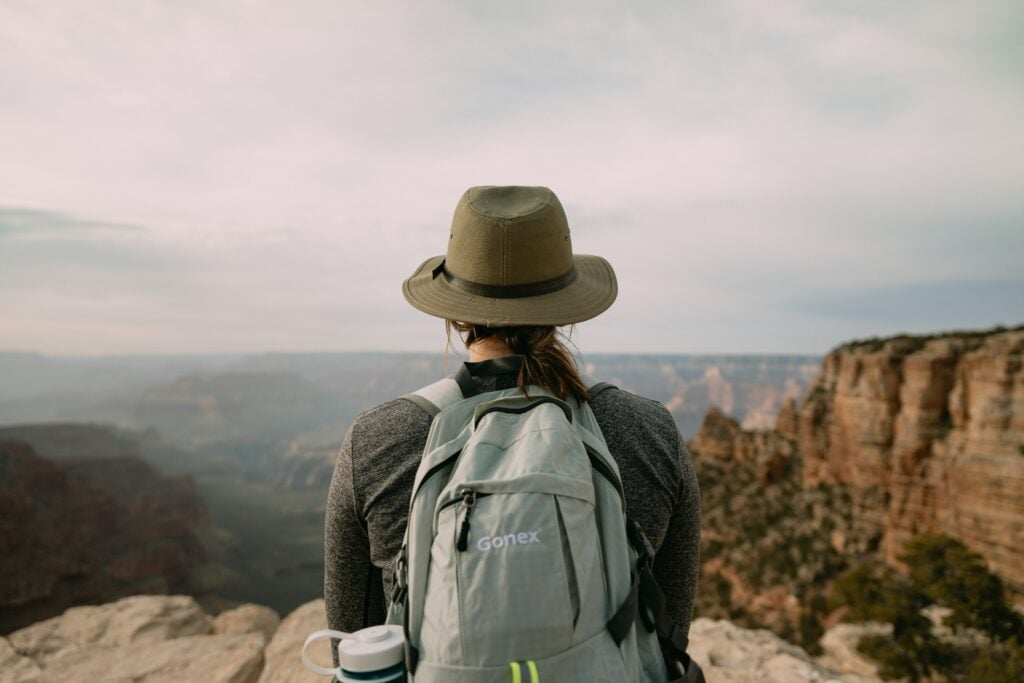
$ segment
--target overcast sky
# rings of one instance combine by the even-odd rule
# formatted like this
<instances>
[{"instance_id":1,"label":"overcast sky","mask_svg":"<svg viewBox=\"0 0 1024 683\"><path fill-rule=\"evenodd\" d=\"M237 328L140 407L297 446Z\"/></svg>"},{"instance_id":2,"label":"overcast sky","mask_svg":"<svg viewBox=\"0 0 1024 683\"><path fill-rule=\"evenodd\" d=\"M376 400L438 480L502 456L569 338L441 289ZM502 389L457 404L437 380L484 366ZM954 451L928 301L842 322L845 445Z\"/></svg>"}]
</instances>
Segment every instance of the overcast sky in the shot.
<instances>
[{"instance_id":1,"label":"overcast sky","mask_svg":"<svg viewBox=\"0 0 1024 683\"><path fill-rule=\"evenodd\" d=\"M577 327L576 340L585 351L821 353L848 338L1024 322L1024 5L1020 2L502 2L229 2L0 0L0 348L64 353L442 349L442 323L407 306L399 285L424 258L443 252L454 205L466 187L479 184L544 184L555 190L566 207L576 252L605 255L619 273L620 299L605 315Z\"/></svg>"}]
</instances>

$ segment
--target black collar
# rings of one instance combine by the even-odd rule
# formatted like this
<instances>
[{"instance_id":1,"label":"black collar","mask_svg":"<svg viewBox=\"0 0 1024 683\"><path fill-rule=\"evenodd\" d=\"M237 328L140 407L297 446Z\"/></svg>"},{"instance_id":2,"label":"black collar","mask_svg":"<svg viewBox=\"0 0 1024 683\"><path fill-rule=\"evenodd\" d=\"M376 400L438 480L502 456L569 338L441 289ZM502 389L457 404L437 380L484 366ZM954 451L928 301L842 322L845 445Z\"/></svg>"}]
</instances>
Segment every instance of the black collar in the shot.
<instances>
[{"instance_id":1,"label":"black collar","mask_svg":"<svg viewBox=\"0 0 1024 683\"><path fill-rule=\"evenodd\" d=\"M476 395L484 391L474 377L492 377L518 373L524 360L522 355L511 355L478 362L465 362L455 374L454 378L459 386L464 398Z\"/></svg>"},{"instance_id":2,"label":"black collar","mask_svg":"<svg viewBox=\"0 0 1024 683\"><path fill-rule=\"evenodd\" d=\"M523 363L524 359L523 355L510 355L477 362L465 362L464 365L472 376L486 377L512 373L518 373Z\"/></svg>"}]
</instances>

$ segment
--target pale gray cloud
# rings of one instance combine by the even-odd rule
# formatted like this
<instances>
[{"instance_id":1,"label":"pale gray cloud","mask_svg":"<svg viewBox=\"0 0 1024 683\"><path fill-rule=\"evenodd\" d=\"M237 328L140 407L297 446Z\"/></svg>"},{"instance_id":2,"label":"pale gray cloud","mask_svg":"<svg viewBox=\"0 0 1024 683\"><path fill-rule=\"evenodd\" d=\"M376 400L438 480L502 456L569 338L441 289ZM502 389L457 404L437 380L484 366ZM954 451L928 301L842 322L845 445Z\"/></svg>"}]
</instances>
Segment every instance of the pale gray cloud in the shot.
<instances>
[{"instance_id":1,"label":"pale gray cloud","mask_svg":"<svg viewBox=\"0 0 1024 683\"><path fill-rule=\"evenodd\" d=\"M619 272L622 299L604 316L579 328L584 349L672 351L821 351L847 337L874 335L891 320L892 301L901 301L907 328L964 326L956 309L934 310L935 282L974 283L971 325L1024 319L1012 296L995 296L985 283L1015 283L1024 247L1024 35L1020 3L612 3L358 3L321 0L184 3L121 1L31 3L0 0L0 208L0 347L77 351L435 348L439 323L407 308L398 285L422 259L441 250L452 207L465 186L487 183L535 183L553 186L567 206L577 250L607 255ZM906 293L862 310L890 287Z\"/></svg>"},{"instance_id":2,"label":"pale gray cloud","mask_svg":"<svg viewBox=\"0 0 1024 683\"><path fill-rule=\"evenodd\" d=\"M816 315L860 321L877 326L881 334L905 331L919 332L947 328L954 319L964 328L990 326L995 322L1010 326L1024 320L1024 278L978 281L963 281L940 279L930 282L851 289L836 287L829 291L805 292L792 302L792 309ZM912 329L907 328L909 310L913 310Z\"/></svg>"}]
</instances>

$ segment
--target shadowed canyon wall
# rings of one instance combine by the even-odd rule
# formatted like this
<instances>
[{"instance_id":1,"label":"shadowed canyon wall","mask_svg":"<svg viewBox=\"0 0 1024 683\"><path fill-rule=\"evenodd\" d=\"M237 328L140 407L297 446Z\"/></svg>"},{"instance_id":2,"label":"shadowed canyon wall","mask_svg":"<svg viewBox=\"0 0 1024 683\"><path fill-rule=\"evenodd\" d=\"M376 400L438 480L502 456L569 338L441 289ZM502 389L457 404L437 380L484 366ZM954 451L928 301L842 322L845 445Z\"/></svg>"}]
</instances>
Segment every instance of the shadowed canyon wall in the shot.
<instances>
[{"instance_id":1,"label":"shadowed canyon wall","mask_svg":"<svg viewBox=\"0 0 1024 683\"><path fill-rule=\"evenodd\" d=\"M191 570L203 556L202 547L193 532L193 525L206 514L191 479L163 477L134 455L115 453L87 458L69 457L54 461L42 457L26 442L0 439L0 596L0 634L58 613L72 605L100 602L135 593L164 593L188 589Z\"/></svg>"}]
</instances>

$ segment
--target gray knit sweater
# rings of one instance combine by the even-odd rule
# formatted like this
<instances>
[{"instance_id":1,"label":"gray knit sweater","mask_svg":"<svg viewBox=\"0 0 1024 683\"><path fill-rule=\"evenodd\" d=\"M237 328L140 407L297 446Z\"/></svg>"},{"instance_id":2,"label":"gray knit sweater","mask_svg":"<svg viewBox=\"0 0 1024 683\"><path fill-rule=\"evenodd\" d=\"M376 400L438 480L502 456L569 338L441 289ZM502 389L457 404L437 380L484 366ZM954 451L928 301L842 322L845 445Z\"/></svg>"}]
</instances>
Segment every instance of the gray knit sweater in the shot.
<instances>
[{"instance_id":1,"label":"gray knit sweater","mask_svg":"<svg viewBox=\"0 0 1024 683\"><path fill-rule=\"evenodd\" d=\"M430 426L430 414L407 399L396 399L370 409L359 416L348 431L334 471L326 509L325 560L325 598L329 628L349 632L384 622L393 577L392 562L403 542L411 490ZM591 405L610 451L618 463L625 491L627 514L640 524L657 551L653 571L665 594L668 611L684 629L688 629L693 606L698 566L699 538L699 492L690 456L670 414L661 404L616 388L599 393ZM514 373L476 378L485 390L515 387ZM486 363L471 364L477 373Z\"/></svg>"}]
</instances>

